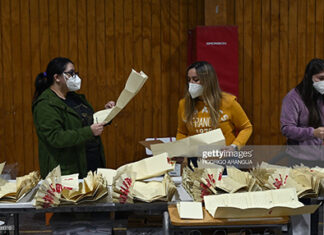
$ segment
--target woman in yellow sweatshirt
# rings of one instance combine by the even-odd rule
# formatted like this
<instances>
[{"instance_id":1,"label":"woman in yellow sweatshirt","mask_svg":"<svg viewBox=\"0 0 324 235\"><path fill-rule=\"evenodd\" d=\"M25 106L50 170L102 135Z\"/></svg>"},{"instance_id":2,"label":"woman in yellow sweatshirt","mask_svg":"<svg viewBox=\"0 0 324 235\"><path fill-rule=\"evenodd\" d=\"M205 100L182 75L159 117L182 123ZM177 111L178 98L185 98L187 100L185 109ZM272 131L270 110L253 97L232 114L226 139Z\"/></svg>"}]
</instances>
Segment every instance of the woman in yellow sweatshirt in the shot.
<instances>
[{"instance_id":1,"label":"woman in yellow sweatshirt","mask_svg":"<svg viewBox=\"0 0 324 235\"><path fill-rule=\"evenodd\" d=\"M176 138L178 140L190 136L210 131L217 128L221 128L225 138L227 147L225 148L228 150L236 150L245 145L252 133L252 126L245 112L237 101L235 96L221 91L216 74L212 65L207 62L201 61L194 63L187 68L187 91L185 97L180 100L178 110L178 126Z\"/></svg>"}]
</instances>

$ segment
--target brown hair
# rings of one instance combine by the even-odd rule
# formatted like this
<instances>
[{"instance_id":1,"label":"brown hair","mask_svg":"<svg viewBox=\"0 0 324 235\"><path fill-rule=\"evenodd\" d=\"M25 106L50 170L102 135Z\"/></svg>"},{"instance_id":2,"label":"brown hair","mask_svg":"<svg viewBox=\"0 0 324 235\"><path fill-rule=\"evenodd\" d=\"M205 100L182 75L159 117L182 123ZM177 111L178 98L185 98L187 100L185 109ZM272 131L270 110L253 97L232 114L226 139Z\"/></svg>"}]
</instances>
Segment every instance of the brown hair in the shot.
<instances>
[{"instance_id":1,"label":"brown hair","mask_svg":"<svg viewBox=\"0 0 324 235\"><path fill-rule=\"evenodd\" d=\"M186 73L186 78L188 75L188 71L193 68L196 69L197 75L200 81L200 83L203 87L203 93L202 97L204 102L207 106L210 113L211 119L212 127L216 128L218 123L219 115L219 111L221 103L222 96L222 92L219 85L217 76L215 71L212 65L207 62L203 61L199 61L192 64L187 68ZM189 124L192 120L194 115L195 105L198 99L198 98L193 99L188 91L188 81L187 83L187 91L185 95L185 119Z\"/></svg>"}]
</instances>

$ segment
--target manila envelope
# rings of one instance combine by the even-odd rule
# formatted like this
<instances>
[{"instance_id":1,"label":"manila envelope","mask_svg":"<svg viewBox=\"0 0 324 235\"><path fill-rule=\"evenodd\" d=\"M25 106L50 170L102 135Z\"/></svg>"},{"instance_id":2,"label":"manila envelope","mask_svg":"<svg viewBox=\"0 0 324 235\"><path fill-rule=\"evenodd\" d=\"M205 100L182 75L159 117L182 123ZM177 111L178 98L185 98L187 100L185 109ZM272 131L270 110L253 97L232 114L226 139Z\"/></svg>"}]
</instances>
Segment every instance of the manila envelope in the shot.
<instances>
[{"instance_id":1,"label":"manila envelope","mask_svg":"<svg viewBox=\"0 0 324 235\"><path fill-rule=\"evenodd\" d=\"M267 190L268 191L240 193L205 196L204 198L206 210L215 218L248 218L270 217L287 216L312 213L321 205L313 205L305 206L300 202L298 200L296 190L293 188L287 188L289 189Z\"/></svg>"},{"instance_id":2,"label":"manila envelope","mask_svg":"<svg viewBox=\"0 0 324 235\"><path fill-rule=\"evenodd\" d=\"M195 135L173 142L164 143L158 144L152 144L151 149L154 155L160 154L164 152L168 153L168 157L182 156L187 157L193 157L195 156L200 157L199 148L202 147L210 147L214 146L218 148L226 145L224 136L220 128L204 133Z\"/></svg>"}]
</instances>

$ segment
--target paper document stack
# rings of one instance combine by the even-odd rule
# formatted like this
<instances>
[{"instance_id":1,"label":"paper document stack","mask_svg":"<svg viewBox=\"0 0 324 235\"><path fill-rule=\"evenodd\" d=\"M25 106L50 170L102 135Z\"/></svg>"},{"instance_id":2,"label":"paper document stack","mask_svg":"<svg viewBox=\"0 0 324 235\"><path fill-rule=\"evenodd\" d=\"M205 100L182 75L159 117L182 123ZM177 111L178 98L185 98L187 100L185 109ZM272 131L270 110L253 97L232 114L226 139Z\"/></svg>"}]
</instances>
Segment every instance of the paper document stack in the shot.
<instances>
[{"instance_id":1,"label":"paper document stack","mask_svg":"<svg viewBox=\"0 0 324 235\"><path fill-rule=\"evenodd\" d=\"M113 191L112 195L113 199L113 202L120 203L133 203L133 198L132 193L136 177L136 174L133 172L127 171L126 167L125 169L126 170L117 172L116 176L114 177L113 186L112 184Z\"/></svg>"},{"instance_id":2,"label":"paper document stack","mask_svg":"<svg viewBox=\"0 0 324 235\"><path fill-rule=\"evenodd\" d=\"M98 168L97 170L97 174L102 174L103 178L105 178L107 182L107 186L108 184L109 186L113 184L113 180L116 175L117 171L118 170L113 169L103 168Z\"/></svg>"},{"instance_id":3,"label":"paper document stack","mask_svg":"<svg viewBox=\"0 0 324 235\"><path fill-rule=\"evenodd\" d=\"M40 179L40 175L37 171L33 171L27 175L21 177L17 177L15 182L11 182L3 179L0 179L0 202L18 202L29 192L35 187L36 187Z\"/></svg>"},{"instance_id":4,"label":"paper document stack","mask_svg":"<svg viewBox=\"0 0 324 235\"><path fill-rule=\"evenodd\" d=\"M67 186L66 182L63 188L61 196L61 204L80 204L86 202L91 202L96 201L102 198L108 194L107 182L101 174L94 173L91 171L89 171L87 177L84 178L82 182L79 183L75 173L74 177L75 178L71 177L72 181L78 183L76 187L75 183L71 184L71 188ZM66 176L63 178L67 178ZM63 179L62 182L63 184Z\"/></svg>"},{"instance_id":5,"label":"paper document stack","mask_svg":"<svg viewBox=\"0 0 324 235\"><path fill-rule=\"evenodd\" d=\"M140 201L148 202L157 201L171 201L171 200L173 196L176 191L176 187L175 185L168 174L165 174L163 179L162 182L156 181L145 182L141 181L136 181L133 188L132 194L134 198Z\"/></svg>"},{"instance_id":6,"label":"paper document stack","mask_svg":"<svg viewBox=\"0 0 324 235\"><path fill-rule=\"evenodd\" d=\"M37 209L42 208L55 207L59 205L62 191L61 176L61 171L60 166L58 166L52 170L46 177L42 182L35 196L35 205Z\"/></svg>"},{"instance_id":7,"label":"paper document stack","mask_svg":"<svg viewBox=\"0 0 324 235\"><path fill-rule=\"evenodd\" d=\"M126 171L135 173L136 180L142 180L154 177L163 175L168 172L174 170L175 164L175 162L170 160L166 152L161 154L152 156L153 157L148 157L136 162L130 163L122 166L117 169L117 174L122 171Z\"/></svg>"},{"instance_id":8,"label":"paper document stack","mask_svg":"<svg viewBox=\"0 0 324 235\"><path fill-rule=\"evenodd\" d=\"M271 165L263 162L252 170L251 169L251 173L256 180L260 187L264 190L273 189L294 188L296 191L299 198L308 196L313 197L318 195L320 189L320 185L321 177L313 172L307 167L301 167L295 166L295 170L289 167L285 167L273 165Z\"/></svg>"},{"instance_id":9,"label":"paper document stack","mask_svg":"<svg viewBox=\"0 0 324 235\"><path fill-rule=\"evenodd\" d=\"M87 176L80 183L78 178L78 174L76 174L61 176L60 166L55 167L43 181L38 190L35 196L35 204L36 208L42 208L53 207L57 206L61 204L79 204L85 202L90 202L98 200L102 198L108 194L107 184L106 180L101 174L93 173L89 171Z\"/></svg>"},{"instance_id":10,"label":"paper document stack","mask_svg":"<svg viewBox=\"0 0 324 235\"><path fill-rule=\"evenodd\" d=\"M178 202L177 204L177 208L179 216L182 219L203 219L203 212L202 203L200 202Z\"/></svg>"},{"instance_id":11,"label":"paper document stack","mask_svg":"<svg viewBox=\"0 0 324 235\"><path fill-rule=\"evenodd\" d=\"M163 153L158 155L146 158L139 161L127 164L120 167L114 172L108 173L109 175L115 174L113 181L113 198L115 202L125 203L127 202L132 203L134 199L147 202L151 202L157 200L170 200L175 192L176 188L172 180L166 173L174 169L175 163L169 159L166 153ZM158 182L154 181L150 182L143 182L143 180L155 177L165 175L162 182ZM103 170L99 170L104 174L107 173Z\"/></svg>"},{"instance_id":12,"label":"paper document stack","mask_svg":"<svg viewBox=\"0 0 324 235\"><path fill-rule=\"evenodd\" d=\"M185 189L195 201L199 202L203 201L203 197L206 195L217 194L215 187L217 183L220 179L222 175L223 168L194 168L193 172L189 167L185 167L183 170L182 180L182 184Z\"/></svg>"}]
</instances>

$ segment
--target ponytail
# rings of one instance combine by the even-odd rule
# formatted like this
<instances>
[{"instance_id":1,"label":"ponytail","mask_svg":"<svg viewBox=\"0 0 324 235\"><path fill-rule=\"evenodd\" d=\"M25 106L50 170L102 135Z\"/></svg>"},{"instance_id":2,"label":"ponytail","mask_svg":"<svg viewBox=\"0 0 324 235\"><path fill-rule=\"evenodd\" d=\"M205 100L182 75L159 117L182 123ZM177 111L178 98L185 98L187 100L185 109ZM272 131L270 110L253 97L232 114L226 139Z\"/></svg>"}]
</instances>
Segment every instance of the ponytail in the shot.
<instances>
[{"instance_id":1,"label":"ponytail","mask_svg":"<svg viewBox=\"0 0 324 235\"><path fill-rule=\"evenodd\" d=\"M49 78L46 73L46 72L42 73L39 73L35 80L35 90L33 98L33 103L34 103L44 90L45 90L53 84L53 78Z\"/></svg>"},{"instance_id":2,"label":"ponytail","mask_svg":"<svg viewBox=\"0 0 324 235\"><path fill-rule=\"evenodd\" d=\"M57 74L59 75L63 73L68 63L72 63L73 64L71 60L67 58L61 57L57 57L53 59L52 59L47 66L46 72L38 74L38 75L35 80L35 90L33 98L33 104L42 93L44 91L51 86L54 82L54 75Z\"/></svg>"}]
</instances>

